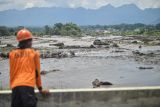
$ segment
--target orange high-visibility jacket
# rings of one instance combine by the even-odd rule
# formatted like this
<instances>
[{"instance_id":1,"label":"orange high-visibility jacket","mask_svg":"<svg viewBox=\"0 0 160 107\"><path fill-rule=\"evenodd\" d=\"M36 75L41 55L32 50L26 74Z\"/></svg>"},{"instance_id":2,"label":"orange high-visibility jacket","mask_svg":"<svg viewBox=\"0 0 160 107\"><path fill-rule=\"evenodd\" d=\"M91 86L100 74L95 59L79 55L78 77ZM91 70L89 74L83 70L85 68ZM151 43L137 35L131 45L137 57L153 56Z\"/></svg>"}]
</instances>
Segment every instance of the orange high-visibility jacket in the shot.
<instances>
[{"instance_id":1,"label":"orange high-visibility jacket","mask_svg":"<svg viewBox=\"0 0 160 107\"><path fill-rule=\"evenodd\" d=\"M36 84L38 86L36 87L41 87L41 83L40 68L40 57L39 52L34 50L35 49L29 48L25 49L18 49L12 50L9 54L10 70L10 85L11 89L12 89L17 86L26 86L35 87Z\"/></svg>"}]
</instances>

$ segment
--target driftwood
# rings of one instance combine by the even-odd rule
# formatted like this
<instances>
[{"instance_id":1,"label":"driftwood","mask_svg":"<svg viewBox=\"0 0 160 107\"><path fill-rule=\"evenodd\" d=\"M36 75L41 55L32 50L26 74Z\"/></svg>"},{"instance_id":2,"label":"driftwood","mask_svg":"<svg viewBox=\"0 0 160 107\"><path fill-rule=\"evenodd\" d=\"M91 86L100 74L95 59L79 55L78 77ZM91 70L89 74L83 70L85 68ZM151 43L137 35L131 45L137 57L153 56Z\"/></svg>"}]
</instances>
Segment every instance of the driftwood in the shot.
<instances>
[{"instance_id":1,"label":"driftwood","mask_svg":"<svg viewBox=\"0 0 160 107\"><path fill-rule=\"evenodd\" d=\"M153 69L155 67L137 67L140 69Z\"/></svg>"},{"instance_id":2,"label":"driftwood","mask_svg":"<svg viewBox=\"0 0 160 107\"><path fill-rule=\"evenodd\" d=\"M45 75L49 73L54 72L61 71L57 69L53 69L55 70L44 71L46 70L41 71L40 75L41 73L41 75Z\"/></svg>"}]
</instances>

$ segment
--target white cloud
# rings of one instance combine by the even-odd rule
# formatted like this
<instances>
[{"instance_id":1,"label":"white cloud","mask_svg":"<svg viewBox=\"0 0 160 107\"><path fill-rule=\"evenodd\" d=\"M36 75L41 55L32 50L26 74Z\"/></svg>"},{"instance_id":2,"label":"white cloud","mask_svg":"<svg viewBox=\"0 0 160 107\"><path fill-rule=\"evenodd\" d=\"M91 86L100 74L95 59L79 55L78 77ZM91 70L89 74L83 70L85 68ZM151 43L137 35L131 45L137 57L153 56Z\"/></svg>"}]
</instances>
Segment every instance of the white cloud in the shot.
<instances>
[{"instance_id":1,"label":"white cloud","mask_svg":"<svg viewBox=\"0 0 160 107\"><path fill-rule=\"evenodd\" d=\"M34 4L32 3L27 3L25 7L26 8L30 8L34 7Z\"/></svg>"},{"instance_id":2,"label":"white cloud","mask_svg":"<svg viewBox=\"0 0 160 107\"><path fill-rule=\"evenodd\" d=\"M137 2L136 1L137 6L138 6L144 9L145 8L159 8L160 6L160 0L136 0Z\"/></svg>"},{"instance_id":3,"label":"white cloud","mask_svg":"<svg viewBox=\"0 0 160 107\"><path fill-rule=\"evenodd\" d=\"M10 9L22 9L34 7L65 7L69 7L73 8L82 7L90 9L96 9L102 6L109 4L111 4L116 7L126 4L130 4L133 3L135 4L142 9L147 8L156 8L160 7L160 0L0 0L0 11Z\"/></svg>"}]
</instances>

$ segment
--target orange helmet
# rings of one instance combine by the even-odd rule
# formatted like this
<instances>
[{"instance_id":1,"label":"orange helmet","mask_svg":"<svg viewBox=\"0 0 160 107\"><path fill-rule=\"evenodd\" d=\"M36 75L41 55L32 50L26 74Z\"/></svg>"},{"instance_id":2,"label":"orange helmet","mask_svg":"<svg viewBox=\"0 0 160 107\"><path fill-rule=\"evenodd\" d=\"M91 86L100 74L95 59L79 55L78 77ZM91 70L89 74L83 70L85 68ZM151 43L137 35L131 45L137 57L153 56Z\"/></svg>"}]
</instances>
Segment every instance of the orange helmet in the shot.
<instances>
[{"instance_id":1,"label":"orange helmet","mask_svg":"<svg viewBox=\"0 0 160 107\"><path fill-rule=\"evenodd\" d=\"M32 36L32 34L29 30L25 29L22 29L18 31L17 36L17 41L20 41L18 42L25 40L34 38Z\"/></svg>"}]
</instances>

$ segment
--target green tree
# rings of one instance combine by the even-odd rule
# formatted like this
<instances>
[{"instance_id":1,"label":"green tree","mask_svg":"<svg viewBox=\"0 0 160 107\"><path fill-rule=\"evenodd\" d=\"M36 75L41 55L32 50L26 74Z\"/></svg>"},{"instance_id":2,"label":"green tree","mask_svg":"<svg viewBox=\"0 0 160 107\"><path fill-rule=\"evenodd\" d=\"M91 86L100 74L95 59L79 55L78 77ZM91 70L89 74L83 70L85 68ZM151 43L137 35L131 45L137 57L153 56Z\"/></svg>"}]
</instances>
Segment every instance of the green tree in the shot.
<instances>
[{"instance_id":1,"label":"green tree","mask_svg":"<svg viewBox=\"0 0 160 107\"><path fill-rule=\"evenodd\" d=\"M53 30L47 25L43 28L45 28L45 33L46 35L50 35L51 34L51 30Z\"/></svg>"},{"instance_id":2,"label":"green tree","mask_svg":"<svg viewBox=\"0 0 160 107\"><path fill-rule=\"evenodd\" d=\"M53 30L53 34L56 35L60 35L61 33L61 32L63 25L62 23L58 23L54 24Z\"/></svg>"},{"instance_id":3,"label":"green tree","mask_svg":"<svg viewBox=\"0 0 160 107\"><path fill-rule=\"evenodd\" d=\"M65 23L67 24L63 25L61 33L61 35L68 36L80 36L81 35L81 31L80 27L73 23Z\"/></svg>"},{"instance_id":4,"label":"green tree","mask_svg":"<svg viewBox=\"0 0 160 107\"><path fill-rule=\"evenodd\" d=\"M0 26L0 36L9 36L10 34L10 33L8 28L4 26Z\"/></svg>"}]
</instances>

